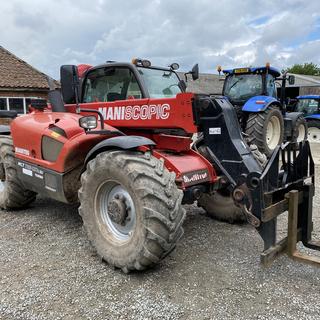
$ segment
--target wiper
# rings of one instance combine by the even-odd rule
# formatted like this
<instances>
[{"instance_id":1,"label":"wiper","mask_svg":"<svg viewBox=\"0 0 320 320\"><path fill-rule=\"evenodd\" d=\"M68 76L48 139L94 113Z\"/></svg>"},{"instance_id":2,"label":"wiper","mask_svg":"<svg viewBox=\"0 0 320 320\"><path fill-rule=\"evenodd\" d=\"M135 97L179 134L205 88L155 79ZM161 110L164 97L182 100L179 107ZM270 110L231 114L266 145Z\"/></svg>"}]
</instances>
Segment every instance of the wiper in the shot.
<instances>
[{"instance_id":1,"label":"wiper","mask_svg":"<svg viewBox=\"0 0 320 320\"><path fill-rule=\"evenodd\" d=\"M243 79L241 78L238 80L232 85L231 86L229 89L229 91L241 80Z\"/></svg>"}]
</instances>

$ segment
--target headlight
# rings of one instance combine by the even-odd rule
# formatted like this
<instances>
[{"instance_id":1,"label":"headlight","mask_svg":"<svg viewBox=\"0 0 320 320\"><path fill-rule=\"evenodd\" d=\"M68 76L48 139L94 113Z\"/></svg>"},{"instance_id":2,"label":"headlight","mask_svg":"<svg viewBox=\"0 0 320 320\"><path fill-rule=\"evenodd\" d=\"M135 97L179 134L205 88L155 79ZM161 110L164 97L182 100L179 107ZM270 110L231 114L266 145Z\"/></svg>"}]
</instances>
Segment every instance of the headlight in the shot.
<instances>
[{"instance_id":1,"label":"headlight","mask_svg":"<svg viewBox=\"0 0 320 320\"><path fill-rule=\"evenodd\" d=\"M86 130L95 129L97 126L97 120L95 116L84 116L79 119L79 123L80 127Z\"/></svg>"}]
</instances>

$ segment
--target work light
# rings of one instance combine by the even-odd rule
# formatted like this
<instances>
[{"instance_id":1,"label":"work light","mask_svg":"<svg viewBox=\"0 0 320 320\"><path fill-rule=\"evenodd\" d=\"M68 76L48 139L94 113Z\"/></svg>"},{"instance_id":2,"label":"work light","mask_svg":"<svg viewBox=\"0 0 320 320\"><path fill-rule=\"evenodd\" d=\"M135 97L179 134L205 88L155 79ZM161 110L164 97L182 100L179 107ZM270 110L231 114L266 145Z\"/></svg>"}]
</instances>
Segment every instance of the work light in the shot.
<instances>
[{"instance_id":1,"label":"work light","mask_svg":"<svg viewBox=\"0 0 320 320\"><path fill-rule=\"evenodd\" d=\"M79 119L79 123L80 127L86 130L95 129L97 126L97 120L95 116L84 116Z\"/></svg>"}]
</instances>

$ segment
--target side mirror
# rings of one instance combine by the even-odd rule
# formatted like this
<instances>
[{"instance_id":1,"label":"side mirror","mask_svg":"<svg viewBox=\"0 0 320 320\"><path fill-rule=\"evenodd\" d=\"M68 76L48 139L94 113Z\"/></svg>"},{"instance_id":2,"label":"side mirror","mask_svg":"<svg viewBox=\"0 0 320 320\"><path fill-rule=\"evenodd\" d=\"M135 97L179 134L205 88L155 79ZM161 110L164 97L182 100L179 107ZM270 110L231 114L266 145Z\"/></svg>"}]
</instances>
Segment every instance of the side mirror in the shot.
<instances>
[{"instance_id":1,"label":"side mirror","mask_svg":"<svg viewBox=\"0 0 320 320\"><path fill-rule=\"evenodd\" d=\"M185 80L187 83L187 75L190 74L192 75L192 78L194 81L198 79L199 77L199 68L198 64L195 64L192 69L192 70L184 74L185 76Z\"/></svg>"},{"instance_id":2,"label":"side mirror","mask_svg":"<svg viewBox=\"0 0 320 320\"><path fill-rule=\"evenodd\" d=\"M199 77L199 68L198 64L195 64L191 71L192 78L194 81L198 79Z\"/></svg>"},{"instance_id":3,"label":"side mirror","mask_svg":"<svg viewBox=\"0 0 320 320\"><path fill-rule=\"evenodd\" d=\"M79 83L79 78L77 68L75 65L64 65L60 68L61 90L63 99L66 104L75 103L79 102L78 101Z\"/></svg>"},{"instance_id":4,"label":"side mirror","mask_svg":"<svg viewBox=\"0 0 320 320\"><path fill-rule=\"evenodd\" d=\"M289 75L288 79L288 83L291 85L294 85L295 81L295 76L293 75Z\"/></svg>"}]
</instances>

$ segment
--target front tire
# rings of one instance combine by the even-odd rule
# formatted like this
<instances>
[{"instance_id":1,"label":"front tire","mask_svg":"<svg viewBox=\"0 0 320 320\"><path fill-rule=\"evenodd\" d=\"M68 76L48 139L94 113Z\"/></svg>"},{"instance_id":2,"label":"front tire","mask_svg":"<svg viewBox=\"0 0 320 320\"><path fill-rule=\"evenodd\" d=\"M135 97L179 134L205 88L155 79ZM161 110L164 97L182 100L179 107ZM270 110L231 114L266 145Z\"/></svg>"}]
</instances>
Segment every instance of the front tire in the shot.
<instances>
[{"instance_id":1,"label":"front tire","mask_svg":"<svg viewBox=\"0 0 320 320\"><path fill-rule=\"evenodd\" d=\"M5 209L17 209L26 207L29 204L34 201L36 197L36 193L33 192L24 188L21 182L18 177L16 166L14 150L12 139L10 136L1 135L0 138L0 208Z\"/></svg>"},{"instance_id":2,"label":"front tire","mask_svg":"<svg viewBox=\"0 0 320 320\"><path fill-rule=\"evenodd\" d=\"M101 153L87 164L87 169L82 175L81 180L82 186L79 192L80 206L79 211L89 238L100 256L111 265L120 268L126 273L132 270L143 270L156 264L175 248L177 242L183 234L182 224L186 214L181 204L183 193L177 187L175 183L175 174L168 171L164 166L163 162L150 155L137 152L115 151Z\"/></svg>"},{"instance_id":3,"label":"front tire","mask_svg":"<svg viewBox=\"0 0 320 320\"><path fill-rule=\"evenodd\" d=\"M308 136L308 128L307 123L303 116L299 116L296 121L295 124L295 126L293 132L292 142L294 142L298 144L303 141L307 140Z\"/></svg>"},{"instance_id":4,"label":"front tire","mask_svg":"<svg viewBox=\"0 0 320 320\"><path fill-rule=\"evenodd\" d=\"M273 151L277 146L283 142L284 130L284 122L282 114L278 108L274 106L269 106L265 111L257 113L251 113L248 118L245 131L251 139L251 143L255 144L262 153L266 154L267 158L271 156Z\"/></svg>"}]
</instances>

